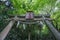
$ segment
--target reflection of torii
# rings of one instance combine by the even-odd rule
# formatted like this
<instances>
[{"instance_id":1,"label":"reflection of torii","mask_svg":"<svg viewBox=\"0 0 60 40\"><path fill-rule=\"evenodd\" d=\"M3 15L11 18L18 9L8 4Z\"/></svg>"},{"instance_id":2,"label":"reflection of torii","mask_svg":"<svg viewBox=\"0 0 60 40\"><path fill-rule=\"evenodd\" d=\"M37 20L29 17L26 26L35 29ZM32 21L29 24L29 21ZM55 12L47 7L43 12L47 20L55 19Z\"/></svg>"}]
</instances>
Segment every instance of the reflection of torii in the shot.
<instances>
[{"instance_id":1,"label":"reflection of torii","mask_svg":"<svg viewBox=\"0 0 60 40\"><path fill-rule=\"evenodd\" d=\"M50 23L50 21L49 21L50 19L49 20L45 18L45 16L43 15L34 16L34 17L38 17L40 20L44 20L45 23L46 23L47 26L50 30L57 40L60 40L60 33L55 29L54 26ZM9 24L4 28L4 30L0 33L0 40L4 40L10 30L15 22L15 21L21 20L16 17L12 20L9 22ZM42 16L42 19L40 19L41 17ZM23 17L23 16L20 16L20 17ZM35 19L35 20L38 20L38 19ZM29 19L29 20L31 20ZM25 17L24 17L25 18ZM25 20L25 19L24 19Z\"/></svg>"}]
</instances>

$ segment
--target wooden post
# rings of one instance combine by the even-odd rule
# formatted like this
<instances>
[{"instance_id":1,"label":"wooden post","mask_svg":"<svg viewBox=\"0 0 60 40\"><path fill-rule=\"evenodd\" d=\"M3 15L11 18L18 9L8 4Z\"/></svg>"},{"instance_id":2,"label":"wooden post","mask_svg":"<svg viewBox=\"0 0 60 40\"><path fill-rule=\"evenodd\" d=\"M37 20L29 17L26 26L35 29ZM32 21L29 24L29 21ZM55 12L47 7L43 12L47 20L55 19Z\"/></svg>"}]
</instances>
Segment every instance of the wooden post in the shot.
<instances>
[{"instance_id":1,"label":"wooden post","mask_svg":"<svg viewBox=\"0 0 60 40\"><path fill-rule=\"evenodd\" d=\"M30 40L30 31L28 34L28 40Z\"/></svg>"},{"instance_id":2,"label":"wooden post","mask_svg":"<svg viewBox=\"0 0 60 40\"><path fill-rule=\"evenodd\" d=\"M28 40L32 40L30 39L31 37L31 30L29 28L28 33ZM30 27L31 27L30 23L29 26Z\"/></svg>"},{"instance_id":3,"label":"wooden post","mask_svg":"<svg viewBox=\"0 0 60 40\"><path fill-rule=\"evenodd\" d=\"M4 40L6 37L8 33L11 29L13 25L15 22L16 21L10 21L9 23L0 34L0 40Z\"/></svg>"}]
</instances>

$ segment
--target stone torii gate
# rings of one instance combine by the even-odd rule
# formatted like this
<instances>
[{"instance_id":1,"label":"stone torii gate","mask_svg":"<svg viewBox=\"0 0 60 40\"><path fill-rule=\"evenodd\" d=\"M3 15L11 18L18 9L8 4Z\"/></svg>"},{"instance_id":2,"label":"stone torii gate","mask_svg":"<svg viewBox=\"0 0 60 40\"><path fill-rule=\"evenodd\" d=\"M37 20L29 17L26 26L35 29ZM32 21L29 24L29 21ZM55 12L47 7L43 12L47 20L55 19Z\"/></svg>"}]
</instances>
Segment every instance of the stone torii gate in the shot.
<instances>
[{"instance_id":1,"label":"stone torii gate","mask_svg":"<svg viewBox=\"0 0 60 40\"><path fill-rule=\"evenodd\" d=\"M51 32L54 36L55 36L56 40L60 40L60 34L54 27L51 23L50 21L53 21L55 19L51 19L50 16L51 15L46 14L42 15L42 14L35 15L32 11L28 11L27 10L26 15L10 15L8 16L12 18L6 20L10 20L9 24L6 26L0 34L0 40L4 40L11 29L15 22L16 21L20 21L23 25L23 23L27 24L31 24L40 23L36 21L44 21ZM32 21L32 22L31 23L31 21Z\"/></svg>"}]
</instances>

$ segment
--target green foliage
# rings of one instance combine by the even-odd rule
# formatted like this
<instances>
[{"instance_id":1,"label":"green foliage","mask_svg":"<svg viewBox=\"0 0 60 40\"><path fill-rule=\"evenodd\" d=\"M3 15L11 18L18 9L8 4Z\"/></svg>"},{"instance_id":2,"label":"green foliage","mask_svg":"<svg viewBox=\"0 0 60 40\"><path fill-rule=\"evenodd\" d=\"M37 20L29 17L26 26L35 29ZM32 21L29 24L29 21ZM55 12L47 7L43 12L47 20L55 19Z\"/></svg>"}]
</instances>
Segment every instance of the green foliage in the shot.
<instances>
[{"instance_id":1,"label":"green foliage","mask_svg":"<svg viewBox=\"0 0 60 40\"><path fill-rule=\"evenodd\" d=\"M4 10L5 7L7 7L4 4L3 5L0 5L0 27L1 29L0 29L0 33L3 30L3 28L5 28L6 25L9 23L7 21L3 20L9 17L7 17L7 14L23 14L26 13L26 11L31 10L36 14L40 14L40 13L50 13L51 14L51 18L53 18L56 19L57 22L58 22L58 28L60 32L60 2L56 5L55 4L57 0L10 0L12 5L13 5L14 8L13 10L12 9ZM31 38L32 38L32 40L37 40L38 38L37 37L39 36L39 38L42 38L40 40L45 40L45 38L47 38L46 40L54 40L54 39L47 39L50 38L54 36L51 36L52 34L50 34L50 32L47 27L44 25L44 27L42 27L41 29L39 28L40 26L37 25L36 23L35 25L31 25L31 27L29 27L29 25L26 25L26 30L23 29L22 24L21 25L20 24L18 28L16 28L16 23L13 28L11 30L5 40L22 40L23 39L24 40L24 39L27 39L28 30L30 30L31 33ZM54 9L56 6L59 8L57 10ZM5 13L4 11L6 11ZM52 11L51 13L50 11ZM48 35L50 35L49 37ZM23 39L23 38L25 38ZM52 10L51 10L52 9ZM55 10L55 11L54 11ZM22 39L21 38L22 38ZM36 38L37 38L37 39Z\"/></svg>"},{"instance_id":2,"label":"green foliage","mask_svg":"<svg viewBox=\"0 0 60 40\"><path fill-rule=\"evenodd\" d=\"M54 6L54 5L56 1L57 0L37 0L39 1L35 0L30 0L32 1L24 0L20 1L22 0L11 0L12 3L15 9L14 13L18 13L19 14L24 13L28 10L31 10L35 12L35 13L39 13L40 10L44 8L44 6L46 6L47 5L49 7L48 5L53 6ZM15 12L16 11L18 12Z\"/></svg>"}]
</instances>

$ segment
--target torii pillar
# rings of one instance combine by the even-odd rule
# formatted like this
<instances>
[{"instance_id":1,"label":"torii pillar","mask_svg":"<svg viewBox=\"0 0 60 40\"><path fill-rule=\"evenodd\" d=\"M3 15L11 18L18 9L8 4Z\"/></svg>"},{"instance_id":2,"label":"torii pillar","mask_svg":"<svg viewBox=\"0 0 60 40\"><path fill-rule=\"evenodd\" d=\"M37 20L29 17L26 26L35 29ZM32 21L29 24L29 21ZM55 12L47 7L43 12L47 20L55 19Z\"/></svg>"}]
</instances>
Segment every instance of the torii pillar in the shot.
<instances>
[{"instance_id":1,"label":"torii pillar","mask_svg":"<svg viewBox=\"0 0 60 40\"><path fill-rule=\"evenodd\" d=\"M11 20L9 23L0 34L0 40L4 40L11 29L13 25L15 22L16 21Z\"/></svg>"},{"instance_id":2,"label":"torii pillar","mask_svg":"<svg viewBox=\"0 0 60 40\"><path fill-rule=\"evenodd\" d=\"M52 23L47 20L45 20L45 22L47 26L53 35L55 36L56 40L60 40L60 33L54 28L55 27L51 24Z\"/></svg>"}]
</instances>

